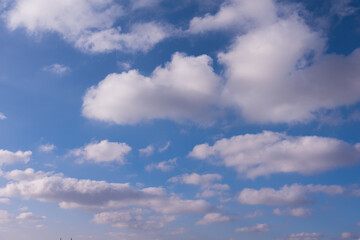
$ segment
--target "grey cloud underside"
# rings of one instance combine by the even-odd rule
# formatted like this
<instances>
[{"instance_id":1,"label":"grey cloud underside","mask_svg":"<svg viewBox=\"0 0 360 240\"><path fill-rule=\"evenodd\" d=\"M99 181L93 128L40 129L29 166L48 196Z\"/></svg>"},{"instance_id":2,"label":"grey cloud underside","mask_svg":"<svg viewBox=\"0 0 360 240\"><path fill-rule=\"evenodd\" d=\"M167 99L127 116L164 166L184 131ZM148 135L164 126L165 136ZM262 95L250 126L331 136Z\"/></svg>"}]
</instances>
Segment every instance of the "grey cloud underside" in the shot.
<instances>
[{"instance_id":1,"label":"grey cloud underside","mask_svg":"<svg viewBox=\"0 0 360 240\"><path fill-rule=\"evenodd\" d=\"M128 184L112 183L108 183L104 181L82 180L64 177L60 174L37 172L32 169L23 170L15 170L4 174L4 177L11 181L6 186L0 189L0 196L5 197L21 197L29 199L34 199L42 201L59 203L60 207L68 209L74 208L92 211L96 211L110 209L117 209L131 206L148 208L160 213L167 214L194 212L206 212L212 209L211 205L205 201L201 200L184 200L173 194L168 196L162 188L153 188L137 189L133 188Z\"/></svg>"},{"instance_id":2,"label":"grey cloud underside","mask_svg":"<svg viewBox=\"0 0 360 240\"><path fill-rule=\"evenodd\" d=\"M212 163L222 165L233 168L238 172L240 176L253 179L262 176L266 176L278 173L297 173L307 175L319 173L343 167L359 164L360 160L360 144L351 145L338 139L313 136L293 137L285 134L267 131L262 132L264 133L239 135L228 139L226 138L219 140L212 146L206 143L195 146L189 156Z\"/></svg>"}]
</instances>

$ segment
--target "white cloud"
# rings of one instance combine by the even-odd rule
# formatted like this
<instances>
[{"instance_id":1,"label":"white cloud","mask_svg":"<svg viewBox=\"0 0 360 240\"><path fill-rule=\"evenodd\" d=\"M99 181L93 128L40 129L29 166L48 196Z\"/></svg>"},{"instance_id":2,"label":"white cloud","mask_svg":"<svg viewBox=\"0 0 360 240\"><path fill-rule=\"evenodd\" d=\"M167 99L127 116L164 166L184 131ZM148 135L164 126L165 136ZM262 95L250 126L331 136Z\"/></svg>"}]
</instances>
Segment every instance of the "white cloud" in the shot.
<instances>
[{"instance_id":1,"label":"white cloud","mask_svg":"<svg viewBox=\"0 0 360 240\"><path fill-rule=\"evenodd\" d=\"M341 238L344 239L353 239L358 240L360 238L360 234L358 233L344 232L341 234Z\"/></svg>"},{"instance_id":2,"label":"white cloud","mask_svg":"<svg viewBox=\"0 0 360 240\"><path fill-rule=\"evenodd\" d=\"M171 143L169 140L164 146L159 148L158 150L159 152L163 152L167 150L171 144Z\"/></svg>"},{"instance_id":3,"label":"white cloud","mask_svg":"<svg viewBox=\"0 0 360 240\"><path fill-rule=\"evenodd\" d=\"M81 148L72 150L71 154L79 158L79 162L87 162L85 161L96 163L103 163L116 162L120 164L125 164L125 155L131 151L131 147L125 143L114 142L110 142L107 140L103 140L99 142L94 142L87 145Z\"/></svg>"},{"instance_id":4,"label":"white cloud","mask_svg":"<svg viewBox=\"0 0 360 240\"><path fill-rule=\"evenodd\" d=\"M249 0L229 0L224 3L221 7L219 11L214 15L207 14L203 17L196 17L191 20L190 25L188 31L191 33L203 33L209 31L222 30L232 28L242 28L246 29L255 26L268 24L276 20L276 12L275 3L271 0L247 1Z\"/></svg>"},{"instance_id":5,"label":"white cloud","mask_svg":"<svg viewBox=\"0 0 360 240\"><path fill-rule=\"evenodd\" d=\"M332 13L337 15L340 17L344 17L352 15L358 11L359 9L359 8L352 6L353 0L333 0L332 3L331 11Z\"/></svg>"},{"instance_id":6,"label":"white cloud","mask_svg":"<svg viewBox=\"0 0 360 240\"><path fill-rule=\"evenodd\" d=\"M229 222L233 220L232 218L228 216L224 216L219 213L207 213L203 218L196 222L196 225L209 225L215 223Z\"/></svg>"},{"instance_id":7,"label":"white cloud","mask_svg":"<svg viewBox=\"0 0 360 240\"><path fill-rule=\"evenodd\" d=\"M236 228L235 231L236 232L247 232L262 233L270 231L270 227L266 224L257 224L257 225L249 227Z\"/></svg>"},{"instance_id":8,"label":"white cloud","mask_svg":"<svg viewBox=\"0 0 360 240\"><path fill-rule=\"evenodd\" d=\"M291 208L281 209L277 208L273 210L273 213L276 215L288 215L296 217L300 217L302 218L309 217L311 216L311 212L310 209L306 208Z\"/></svg>"},{"instance_id":9,"label":"white cloud","mask_svg":"<svg viewBox=\"0 0 360 240\"><path fill-rule=\"evenodd\" d=\"M96 181L85 179L81 180L73 178L67 178L60 174L55 174L52 172L44 172L40 171L36 172L32 169L16 170L2 174L10 181L5 187L0 188L0 197L20 197L42 201L59 203L61 208L70 209L80 209L94 211L116 209L130 207L145 207L164 214L207 212L213 208L210 204L203 200L184 200L173 194L167 196L163 188L157 187L144 188L140 190L133 188L127 183L122 184L118 183L108 183L104 181Z\"/></svg>"},{"instance_id":10,"label":"white cloud","mask_svg":"<svg viewBox=\"0 0 360 240\"><path fill-rule=\"evenodd\" d=\"M35 222L40 221L46 219L46 217L44 216L37 216L32 213L32 212L24 212L20 214L16 217L16 220L23 221L28 221Z\"/></svg>"},{"instance_id":11,"label":"white cloud","mask_svg":"<svg viewBox=\"0 0 360 240\"><path fill-rule=\"evenodd\" d=\"M2 204L6 204L10 203L10 199L6 198L0 198L0 203Z\"/></svg>"},{"instance_id":12,"label":"white cloud","mask_svg":"<svg viewBox=\"0 0 360 240\"><path fill-rule=\"evenodd\" d=\"M207 144L196 145L189 155L196 158L222 164L226 166L235 168L238 173L247 178L255 178L261 176L266 176L277 173L298 173L306 175L323 172L345 166L353 165L359 163L360 155L359 149L357 145L353 146L337 139L313 136L297 137L289 136L285 134L266 131L258 134L248 134L236 136L228 139L226 138L216 141L212 147Z\"/></svg>"},{"instance_id":13,"label":"white cloud","mask_svg":"<svg viewBox=\"0 0 360 240\"><path fill-rule=\"evenodd\" d=\"M151 216L145 219L142 215L142 210L136 209L132 211L131 210L127 211L119 212L120 211L114 212L103 212L95 215L92 221L98 224L109 224L114 227L118 228L129 229L152 230L161 228L165 226L165 224L173 221L177 218L174 216Z\"/></svg>"},{"instance_id":14,"label":"white cloud","mask_svg":"<svg viewBox=\"0 0 360 240\"><path fill-rule=\"evenodd\" d=\"M65 73L70 71L70 68L66 66L59 64L53 64L48 66L47 66L43 68L43 71L49 72L54 74L61 75L65 74Z\"/></svg>"},{"instance_id":15,"label":"white cloud","mask_svg":"<svg viewBox=\"0 0 360 240\"><path fill-rule=\"evenodd\" d=\"M250 219L259 217L263 216L263 212L260 210L255 210L254 212L247 214L243 217L246 219Z\"/></svg>"},{"instance_id":16,"label":"white cloud","mask_svg":"<svg viewBox=\"0 0 360 240\"><path fill-rule=\"evenodd\" d=\"M154 152L154 147L152 145L148 145L146 148L140 149L139 150L139 154L142 156L151 156Z\"/></svg>"},{"instance_id":17,"label":"white cloud","mask_svg":"<svg viewBox=\"0 0 360 240\"><path fill-rule=\"evenodd\" d=\"M203 188L209 187L214 182L222 180L222 176L218 174L206 174L202 175L195 173L191 173L193 174L184 174L179 176L173 177L168 180L169 182L186 184L197 185L201 186Z\"/></svg>"},{"instance_id":18,"label":"white cloud","mask_svg":"<svg viewBox=\"0 0 360 240\"><path fill-rule=\"evenodd\" d=\"M95 32L87 32L82 35L76 40L75 45L79 48L93 53L106 52L117 50L129 52L133 52L140 51L145 52L151 49L154 45L168 37L172 31L169 27L158 23L152 22L147 23L138 23L133 25L129 33L122 33L120 27L107 29Z\"/></svg>"},{"instance_id":19,"label":"white cloud","mask_svg":"<svg viewBox=\"0 0 360 240\"><path fill-rule=\"evenodd\" d=\"M215 114L211 106L216 103L219 80L210 65L211 61L210 57L204 55L197 57L187 56L177 53L172 56L172 61L163 67L157 67L152 74L150 78L140 75L138 71L133 70L119 74L110 74L96 86L91 87L87 92L83 101L83 115L89 118L119 124L134 124L143 121L155 119L170 119L176 121L184 121L189 120L203 124L210 124Z\"/></svg>"},{"instance_id":20,"label":"white cloud","mask_svg":"<svg viewBox=\"0 0 360 240\"><path fill-rule=\"evenodd\" d=\"M162 0L132 0L132 6L133 4L132 8L135 9L145 8L154 7L158 5L161 1Z\"/></svg>"},{"instance_id":21,"label":"white cloud","mask_svg":"<svg viewBox=\"0 0 360 240\"><path fill-rule=\"evenodd\" d=\"M145 168L147 171L158 170L165 172L167 172L173 170L176 166L177 159L175 158L167 161L163 161L156 164L154 163L151 164L146 166L146 168Z\"/></svg>"},{"instance_id":22,"label":"white cloud","mask_svg":"<svg viewBox=\"0 0 360 240\"><path fill-rule=\"evenodd\" d=\"M329 54L323 54L325 42L320 33L312 31L304 22L304 20L295 15L284 19L280 19L272 25L266 27L253 29L244 35L239 36L228 52L219 54L219 59L226 67L226 76L228 80L225 87L224 95L228 104L238 109L244 118L252 122L302 122L315 119L317 112L322 109L331 109L341 106L354 104L360 100L358 93L360 89L359 78L360 70L356 67L360 54L360 50L356 50L348 56Z\"/></svg>"},{"instance_id":23,"label":"white cloud","mask_svg":"<svg viewBox=\"0 0 360 240\"><path fill-rule=\"evenodd\" d=\"M4 120L8 118L4 115L4 114L0 112L0 120Z\"/></svg>"},{"instance_id":24,"label":"white cloud","mask_svg":"<svg viewBox=\"0 0 360 240\"><path fill-rule=\"evenodd\" d=\"M262 204L263 205L283 205L287 206L304 205L310 204L314 202L314 200L309 198L309 195L313 193L317 193L321 192L331 196L336 195L343 194L344 190L341 186L335 185L304 185L294 184L289 186L287 184L278 190L271 188L262 188L258 190L247 188L244 189L239 193L238 198L239 203L245 204L256 205Z\"/></svg>"},{"instance_id":25,"label":"white cloud","mask_svg":"<svg viewBox=\"0 0 360 240\"><path fill-rule=\"evenodd\" d=\"M225 184L217 184L213 183L222 180L222 176L218 174L206 174L202 175L195 173L191 173L193 174L185 174L170 178L168 181L174 183L179 183L183 184L196 185L200 186L202 191L201 192L196 194L196 197L207 198L207 197L211 197L216 195L221 196L222 191L225 191L230 189L229 185Z\"/></svg>"},{"instance_id":26,"label":"white cloud","mask_svg":"<svg viewBox=\"0 0 360 240\"><path fill-rule=\"evenodd\" d=\"M13 152L6 150L0 149L0 166L4 165L20 163L27 163L30 161L30 157L32 154L32 152L30 151L24 151L26 152L21 151Z\"/></svg>"},{"instance_id":27,"label":"white cloud","mask_svg":"<svg viewBox=\"0 0 360 240\"><path fill-rule=\"evenodd\" d=\"M113 0L79 0L74 5L72 1L55 0L50 2L46 0L15 0L2 15L5 20L9 29L14 30L18 28L24 28L31 34L38 34L44 32L55 32L60 34L65 40L74 44L80 49L91 52L106 52L115 50L128 51L147 51L157 43L167 37L170 30L162 25L151 22L149 23L137 23L133 25L128 33L124 33L120 32L121 28L114 26L116 20L123 16L125 12L122 7ZM144 1L140 5L144 5Z\"/></svg>"},{"instance_id":28,"label":"white cloud","mask_svg":"<svg viewBox=\"0 0 360 240\"><path fill-rule=\"evenodd\" d=\"M283 240L318 240L324 237L325 237L325 235L318 233L298 233L294 234L295 233L291 234L285 239Z\"/></svg>"},{"instance_id":29,"label":"white cloud","mask_svg":"<svg viewBox=\"0 0 360 240\"><path fill-rule=\"evenodd\" d=\"M42 152L48 152L46 153L51 152L57 147L53 144L47 143L49 144L44 144L39 146L39 151Z\"/></svg>"}]
</instances>

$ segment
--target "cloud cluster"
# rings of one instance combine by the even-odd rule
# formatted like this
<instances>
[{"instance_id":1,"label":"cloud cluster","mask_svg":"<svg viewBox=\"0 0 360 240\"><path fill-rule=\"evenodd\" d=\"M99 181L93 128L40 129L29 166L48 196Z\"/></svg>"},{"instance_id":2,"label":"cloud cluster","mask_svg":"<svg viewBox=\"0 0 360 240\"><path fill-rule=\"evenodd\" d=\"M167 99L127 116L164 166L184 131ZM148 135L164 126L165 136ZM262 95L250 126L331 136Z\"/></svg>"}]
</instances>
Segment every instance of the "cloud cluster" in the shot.
<instances>
[{"instance_id":1,"label":"cloud cluster","mask_svg":"<svg viewBox=\"0 0 360 240\"><path fill-rule=\"evenodd\" d=\"M96 86L91 87L87 92L83 100L83 105L82 112L85 117L102 121L120 124L133 124L154 119L170 119L178 122L189 121L193 121L197 123L206 125L211 123L215 115L215 111L212 106L216 104L218 93L218 87L220 79L212 70L210 57L204 55L197 57L187 56L177 53L172 56L172 61L164 66L156 68L150 77L145 77L135 70L118 74L110 74Z\"/></svg>"},{"instance_id":2,"label":"cloud cluster","mask_svg":"<svg viewBox=\"0 0 360 240\"><path fill-rule=\"evenodd\" d=\"M125 155L131 151L131 147L125 143L111 142L107 140L103 140L99 142L94 142L87 145L81 148L75 149L70 152L72 156L73 155L79 158L78 162L106 163L115 162L121 164L125 164Z\"/></svg>"},{"instance_id":3,"label":"cloud cluster","mask_svg":"<svg viewBox=\"0 0 360 240\"><path fill-rule=\"evenodd\" d=\"M30 151L21 151L13 152L6 150L0 149L0 166L4 165L20 163L27 163L30 161L30 157L32 154L32 152Z\"/></svg>"},{"instance_id":4,"label":"cloud cluster","mask_svg":"<svg viewBox=\"0 0 360 240\"><path fill-rule=\"evenodd\" d=\"M239 194L237 198L238 202L242 204L257 205L271 205L286 206L307 205L313 203L314 199L310 198L309 195L315 193L323 193L331 196L343 194L345 190L343 187L336 185L306 185L295 184L288 186L287 184L278 190L271 188L262 188L258 190L254 189L246 188L242 190ZM296 214L304 213L304 210L295 210ZM280 209L277 213L283 213Z\"/></svg>"},{"instance_id":5,"label":"cloud cluster","mask_svg":"<svg viewBox=\"0 0 360 240\"><path fill-rule=\"evenodd\" d=\"M349 166L358 163L360 159L360 151L359 144L353 146L337 139L313 136L306 136L294 137L281 133L265 131L258 134L248 134L236 136L228 139L226 138L216 141L214 145L210 147L207 143L195 146L189 155L195 158L212 162L218 163L225 166L235 168L238 173L242 176L253 179L260 176L266 176L277 173L298 173L306 175L323 172L345 166Z\"/></svg>"},{"instance_id":6,"label":"cloud cluster","mask_svg":"<svg viewBox=\"0 0 360 240\"><path fill-rule=\"evenodd\" d=\"M174 221L177 218L174 216L150 216L144 220L143 214L144 214L142 209L134 209L126 211L106 212L99 213L94 216L93 221L98 224L108 224L114 226L112 227L127 229L148 230L152 230L162 228L167 223Z\"/></svg>"},{"instance_id":7,"label":"cloud cluster","mask_svg":"<svg viewBox=\"0 0 360 240\"><path fill-rule=\"evenodd\" d=\"M159 188L152 187L139 190L132 187L126 183L108 183L104 181L96 181L85 179L81 180L73 178L67 178L60 174L56 174L49 172L35 171L31 168L24 170L15 170L2 174L6 179L10 180L5 187L0 188L0 197L20 197L42 201L59 203L60 207L67 209L81 209L91 211L97 211L130 207L138 207L149 208L157 212L165 214L170 214L198 212L206 212L212 209L212 206L204 200L184 200L173 194L167 196L163 188Z\"/></svg>"},{"instance_id":8,"label":"cloud cluster","mask_svg":"<svg viewBox=\"0 0 360 240\"><path fill-rule=\"evenodd\" d=\"M321 239L326 236L324 234L316 233L292 233L294 234L290 234L286 239L283 240L317 240Z\"/></svg>"},{"instance_id":9,"label":"cloud cluster","mask_svg":"<svg viewBox=\"0 0 360 240\"><path fill-rule=\"evenodd\" d=\"M225 68L224 74L217 76L209 65L210 57L204 55L197 57L186 57L175 54L172 61L165 69L159 68L149 77L142 76L135 70L118 74L112 74L88 91L84 99L83 114L89 118L120 124L131 124L154 119L169 119L174 121L189 120L198 124L202 124L213 115L214 108L233 111L242 115L247 121L261 123L283 123L305 122L315 119L321 110L351 105L359 102L360 80L360 71L357 66L360 58L360 50L356 49L349 55L326 54L326 40L322 32L313 30L300 15L298 8L291 5L281 4L271 0L261 0L261 5L257 2L245 0L231 0L225 2L216 14L196 17L190 22L188 33L200 33L225 29L236 29L238 34L232 45L225 51L218 54L217 59ZM161 31L154 29L150 32L163 38ZM113 30L98 35L114 35ZM146 31L136 31L146 36ZM113 96L113 101L106 96ZM143 29L153 29L148 26ZM148 46L142 42L141 46Z\"/></svg>"},{"instance_id":10,"label":"cloud cluster","mask_svg":"<svg viewBox=\"0 0 360 240\"><path fill-rule=\"evenodd\" d=\"M155 22L141 23L134 24L128 32L122 32L120 27L113 26L117 20L124 16L126 12L123 7L113 0L81 0L74 3L70 1L56 0L50 2L46 0L15 0L11 4L7 4L6 10L1 14L10 30L14 30L18 28L24 28L31 34L36 34L44 32L54 32L59 34L66 40L72 43L80 49L90 52L104 52L116 50L127 51L146 51L165 38L169 35L168 27Z\"/></svg>"}]
</instances>

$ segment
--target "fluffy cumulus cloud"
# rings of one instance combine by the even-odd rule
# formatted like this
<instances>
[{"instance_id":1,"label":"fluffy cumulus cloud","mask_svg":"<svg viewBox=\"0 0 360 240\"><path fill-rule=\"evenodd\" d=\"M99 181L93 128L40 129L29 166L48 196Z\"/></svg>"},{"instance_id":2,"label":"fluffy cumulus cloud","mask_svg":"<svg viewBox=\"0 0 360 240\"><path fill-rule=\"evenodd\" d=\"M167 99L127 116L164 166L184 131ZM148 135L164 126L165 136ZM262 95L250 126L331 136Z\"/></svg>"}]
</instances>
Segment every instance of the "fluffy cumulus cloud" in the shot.
<instances>
[{"instance_id":1,"label":"fluffy cumulus cloud","mask_svg":"<svg viewBox=\"0 0 360 240\"><path fill-rule=\"evenodd\" d=\"M30 161L30 157L32 154L32 152L30 151L21 151L13 152L6 150L0 149L0 166L4 165L20 163L27 163Z\"/></svg>"},{"instance_id":2,"label":"fluffy cumulus cloud","mask_svg":"<svg viewBox=\"0 0 360 240\"><path fill-rule=\"evenodd\" d=\"M115 50L130 51L146 51L154 45L168 36L167 29L162 25L154 23L139 23L134 25L129 32L122 32L120 27L114 27L116 20L123 16L125 12L122 7L115 0L79 0L74 5L72 1L55 0L50 2L46 0L17 0L8 5L2 15L6 22L9 29L14 30L18 28L25 28L29 33L34 34L45 32L55 32L59 34L66 40L75 44L78 48L92 52L102 52Z\"/></svg>"},{"instance_id":3,"label":"fluffy cumulus cloud","mask_svg":"<svg viewBox=\"0 0 360 240\"><path fill-rule=\"evenodd\" d=\"M203 218L196 222L196 225L208 225L216 223L229 222L233 220L232 218L228 216L224 216L219 213L207 213Z\"/></svg>"},{"instance_id":4,"label":"fluffy cumulus cloud","mask_svg":"<svg viewBox=\"0 0 360 240\"><path fill-rule=\"evenodd\" d=\"M217 13L213 15L207 14L203 17L196 17L191 20L190 25L188 31L191 33L202 33L210 31L229 29L230 28L246 29L260 25L265 25L276 20L276 10L275 3L271 0L250 1L246 0L231 0L225 2Z\"/></svg>"},{"instance_id":5,"label":"fluffy cumulus cloud","mask_svg":"<svg viewBox=\"0 0 360 240\"><path fill-rule=\"evenodd\" d=\"M98 224L108 224L114 226L112 227L127 229L148 230L152 230L161 228L165 226L165 224L173 221L177 218L174 216L165 216L167 215L159 216L150 216L144 219L144 210L140 209L132 209L127 211L105 212L99 213L94 216L93 221Z\"/></svg>"},{"instance_id":6,"label":"fluffy cumulus cloud","mask_svg":"<svg viewBox=\"0 0 360 240\"><path fill-rule=\"evenodd\" d=\"M273 214L278 215L288 215L296 217L302 217L300 218L310 217L311 215L311 210L307 208L291 208L281 209L277 208L273 210Z\"/></svg>"},{"instance_id":7,"label":"fluffy cumulus cloud","mask_svg":"<svg viewBox=\"0 0 360 240\"><path fill-rule=\"evenodd\" d=\"M227 82L225 87L224 94L228 103L238 109L247 120L254 122L298 122L311 120L315 117L314 112L323 109L330 109L340 106L353 104L360 100L358 93L360 88L359 73L357 66L360 56L360 50L356 50L348 56L332 54L324 54L326 39L323 38L321 33L313 31L298 14L295 10L288 9L281 17L276 17L274 21L266 24L250 28L246 33L239 35L234 43L227 52L219 53L219 60L225 65Z\"/></svg>"},{"instance_id":8,"label":"fluffy cumulus cloud","mask_svg":"<svg viewBox=\"0 0 360 240\"><path fill-rule=\"evenodd\" d=\"M177 159L175 158L173 159L169 159L171 160L164 161L157 163L153 163L146 166L145 168L147 171L158 170L162 171L163 172L168 172L174 169L176 166Z\"/></svg>"},{"instance_id":9,"label":"fluffy cumulus cloud","mask_svg":"<svg viewBox=\"0 0 360 240\"><path fill-rule=\"evenodd\" d=\"M195 173L191 173L193 174L185 174L173 177L168 180L170 182L174 183L178 183L192 185L196 185L200 186L202 191L195 196L200 197L211 197L217 195L221 195L222 192L230 189L229 185L225 184L215 183L213 183L222 180L222 176L218 174L206 174L202 175Z\"/></svg>"},{"instance_id":10,"label":"fluffy cumulus cloud","mask_svg":"<svg viewBox=\"0 0 360 240\"><path fill-rule=\"evenodd\" d=\"M265 176L277 173L298 173L307 175L326 171L345 166L349 166L358 163L360 159L360 151L359 144L353 146L337 139L313 136L292 137L282 133L265 131L258 134L248 134L236 136L228 139L226 138L216 141L212 147L207 144L196 145L189 155L195 158L221 164L230 167L235 168L240 175L251 179L261 176Z\"/></svg>"},{"instance_id":11,"label":"fluffy cumulus cloud","mask_svg":"<svg viewBox=\"0 0 360 240\"><path fill-rule=\"evenodd\" d=\"M266 224L256 224L255 226L245 227L237 228L236 227L235 232L247 232L260 233L264 233L270 231L270 227Z\"/></svg>"},{"instance_id":12,"label":"fluffy cumulus cloud","mask_svg":"<svg viewBox=\"0 0 360 240\"><path fill-rule=\"evenodd\" d=\"M213 71L210 57L204 55L197 57L187 56L177 53L172 56L172 61L163 67L160 66L156 68L150 77L145 77L135 70L118 74L110 74L96 86L91 87L87 92L84 98L82 111L84 116L89 118L117 124L134 124L144 120L161 119L169 119L180 122L185 121L193 121L202 124L210 124L215 114L214 106L217 100L218 92L219 79Z\"/></svg>"},{"instance_id":13,"label":"fluffy cumulus cloud","mask_svg":"<svg viewBox=\"0 0 360 240\"><path fill-rule=\"evenodd\" d=\"M184 200L174 194L168 195L163 188L157 187L153 187L141 189L136 189L132 187L127 183L110 183L103 181L96 181L85 179L66 178L61 174L55 174L51 172L44 172L40 171L36 172L32 169L23 170L14 170L10 172L3 173L3 177L9 180L8 184L0 189L0 197L22 197L28 199L33 199L42 201L59 203L60 207L67 209L80 209L93 211L97 211L115 209L130 207L141 207L148 208L160 213L167 214L206 212L213 208L210 204L203 200Z\"/></svg>"},{"instance_id":14,"label":"fluffy cumulus cloud","mask_svg":"<svg viewBox=\"0 0 360 240\"><path fill-rule=\"evenodd\" d=\"M131 147L125 143L114 142L110 142L107 140L103 140L99 142L94 142L87 145L81 148L75 149L70 152L72 156L73 155L79 158L78 161L81 162L104 163L115 162L121 164L125 164L125 155L131 151Z\"/></svg>"},{"instance_id":15,"label":"fluffy cumulus cloud","mask_svg":"<svg viewBox=\"0 0 360 240\"><path fill-rule=\"evenodd\" d=\"M313 203L314 199L308 196L315 193L323 193L331 196L343 194L345 190L343 187L336 185L304 185L295 184L288 186L287 184L278 190L271 188L262 188L258 190L254 189L246 188L242 190L239 194L237 198L238 202L242 204L257 205L279 205L286 206L307 205ZM299 210L292 211L299 215L304 214L304 210ZM280 210L277 210L276 213L285 213Z\"/></svg>"}]
</instances>

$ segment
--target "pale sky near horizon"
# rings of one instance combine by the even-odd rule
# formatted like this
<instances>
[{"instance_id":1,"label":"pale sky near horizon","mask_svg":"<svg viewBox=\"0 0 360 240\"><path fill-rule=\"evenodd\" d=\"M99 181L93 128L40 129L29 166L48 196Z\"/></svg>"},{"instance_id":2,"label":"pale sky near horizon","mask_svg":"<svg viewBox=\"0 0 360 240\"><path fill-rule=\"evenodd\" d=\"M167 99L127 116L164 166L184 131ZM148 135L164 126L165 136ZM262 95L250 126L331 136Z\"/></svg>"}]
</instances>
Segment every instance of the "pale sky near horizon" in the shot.
<instances>
[{"instance_id":1,"label":"pale sky near horizon","mask_svg":"<svg viewBox=\"0 0 360 240\"><path fill-rule=\"evenodd\" d=\"M319 240L360 240L360 2L356 0L71 0L0 0L0 240L48 240L52 239L97 240Z\"/></svg>"}]
</instances>

